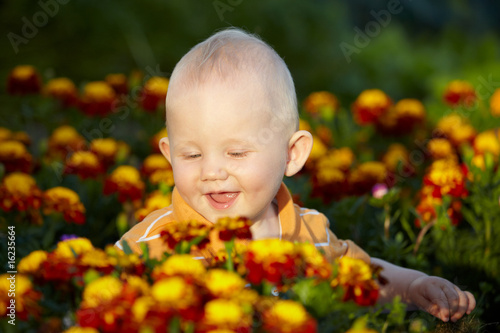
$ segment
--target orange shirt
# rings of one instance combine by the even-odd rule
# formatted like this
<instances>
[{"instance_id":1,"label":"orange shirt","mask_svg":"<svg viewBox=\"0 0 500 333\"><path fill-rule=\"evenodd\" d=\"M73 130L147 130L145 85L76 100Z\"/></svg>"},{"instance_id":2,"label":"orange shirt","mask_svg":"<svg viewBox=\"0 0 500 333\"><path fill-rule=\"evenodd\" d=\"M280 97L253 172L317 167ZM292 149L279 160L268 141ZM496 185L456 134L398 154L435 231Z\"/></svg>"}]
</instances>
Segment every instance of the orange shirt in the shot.
<instances>
[{"instance_id":1,"label":"orange shirt","mask_svg":"<svg viewBox=\"0 0 500 333\"><path fill-rule=\"evenodd\" d=\"M324 252L328 260L332 260L338 257L347 256L362 259L366 262L370 263L370 257L358 246L350 240L339 240L329 228L329 222L325 215L313 209L302 208L293 203L291 196L286 186L282 183L276 197L279 212L280 234L280 239L295 242L306 242L313 243L316 247ZM115 243L116 247L123 249L121 242L125 241L134 252L141 254L140 244L144 242L148 245L150 257L159 259L168 249L161 239L160 234L165 225L175 221L179 222L191 220L195 220L208 225L212 224L193 209L183 200L175 187L172 196L172 204L168 207L152 212L141 222L134 226ZM210 234L210 246L193 254L194 258L209 262L219 250L224 249L224 244L219 239L215 231Z\"/></svg>"}]
</instances>

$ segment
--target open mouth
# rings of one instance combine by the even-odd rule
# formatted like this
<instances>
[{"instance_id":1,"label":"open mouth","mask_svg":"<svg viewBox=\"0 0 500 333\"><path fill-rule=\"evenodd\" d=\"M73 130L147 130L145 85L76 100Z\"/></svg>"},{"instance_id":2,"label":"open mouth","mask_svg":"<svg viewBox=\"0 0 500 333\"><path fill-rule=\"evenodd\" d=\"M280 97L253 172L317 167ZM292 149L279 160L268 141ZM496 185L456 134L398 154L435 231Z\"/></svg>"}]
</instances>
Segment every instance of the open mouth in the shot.
<instances>
[{"instance_id":1,"label":"open mouth","mask_svg":"<svg viewBox=\"0 0 500 333\"><path fill-rule=\"evenodd\" d=\"M239 192L221 192L219 193L212 193L206 194L206 196L211 206L217 209L226 209L230 207L236 200L239 194Z\"/></svg>"}]
</instances>

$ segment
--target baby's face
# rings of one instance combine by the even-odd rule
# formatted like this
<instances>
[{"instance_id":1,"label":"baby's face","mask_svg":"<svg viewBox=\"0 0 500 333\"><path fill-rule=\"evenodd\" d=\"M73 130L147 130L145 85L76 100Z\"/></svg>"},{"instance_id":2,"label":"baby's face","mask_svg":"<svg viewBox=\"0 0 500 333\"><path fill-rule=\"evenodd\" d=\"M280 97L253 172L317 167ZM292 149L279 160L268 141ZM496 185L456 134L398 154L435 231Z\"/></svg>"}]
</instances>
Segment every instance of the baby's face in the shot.
<instances>
[{"instance_id":1,"label":"baby's face","mask_svg":"<svg viewBox=\"0 0 500 333\"><path fill-rule=\"evenodd\" d=\"M172 165L176 188L187 203L209 221L216 222L218 218L228 216L246 216L255 223L274 214L271 203L280 186L286 167L288 155L288 139L283 131L272 125L272 112L269 108L269 103L261 84L252 84L251 80L240 79L237 84L210 83L188 91L173 93L167 118L169 136L162 149Z\"/></svg>"}]
</instances>

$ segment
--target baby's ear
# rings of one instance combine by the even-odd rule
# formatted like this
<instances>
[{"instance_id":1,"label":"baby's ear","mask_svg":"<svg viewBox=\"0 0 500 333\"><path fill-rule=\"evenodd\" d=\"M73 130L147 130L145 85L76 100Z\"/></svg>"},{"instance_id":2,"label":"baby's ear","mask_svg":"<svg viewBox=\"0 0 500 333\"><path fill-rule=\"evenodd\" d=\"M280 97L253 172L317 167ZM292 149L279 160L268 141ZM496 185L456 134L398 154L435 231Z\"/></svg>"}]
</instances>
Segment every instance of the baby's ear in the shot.
<instances>
[{"instance_id":1,"label":"baby's ear","mask_svg":"<svg viewBox=\"0 0 500 333\"><path fill-rule=\"evenodd\" d=\"M162 137L159 142L159 146L160 150L164 156L169 162L171 164L170 146L169 139L168 137Z\"/></svg>"},{"instance_id":2,"label":"baby's ear","mask_svg":"<svg viewBox=\"0 0 500 333\"><path fill-rule=\"evenodd\" d=\"M301 170L310 154L312 148L313 140L312 135L307 131L301 130L294 133L291 138L289 142L288 155L287 165L285 171L285 176L292 176Z\"/></svg>"}]
</instances>

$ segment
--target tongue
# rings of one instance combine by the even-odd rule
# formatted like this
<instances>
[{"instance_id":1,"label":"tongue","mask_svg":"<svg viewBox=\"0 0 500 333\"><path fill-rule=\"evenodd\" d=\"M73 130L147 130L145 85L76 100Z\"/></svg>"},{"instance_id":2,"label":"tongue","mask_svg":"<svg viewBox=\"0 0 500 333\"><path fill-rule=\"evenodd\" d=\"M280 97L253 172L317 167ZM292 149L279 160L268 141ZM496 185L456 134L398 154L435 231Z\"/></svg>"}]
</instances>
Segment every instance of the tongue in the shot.
<instances>
[{"instance_id":1,"label":"tongue","mask_svg":"<svg viewBox=\"0 0 500 333\"><path fill-rule=\"evenodd\" d=\"M214 193L210 195L213 200L219 203L226 203L232 200L237 194L238 193L225 192L227 193Z\"/></svg>"}]
</instances>

